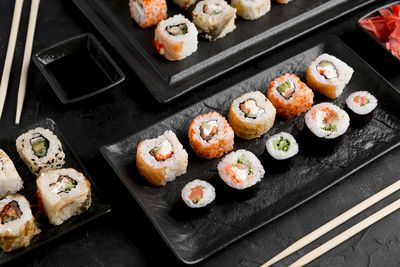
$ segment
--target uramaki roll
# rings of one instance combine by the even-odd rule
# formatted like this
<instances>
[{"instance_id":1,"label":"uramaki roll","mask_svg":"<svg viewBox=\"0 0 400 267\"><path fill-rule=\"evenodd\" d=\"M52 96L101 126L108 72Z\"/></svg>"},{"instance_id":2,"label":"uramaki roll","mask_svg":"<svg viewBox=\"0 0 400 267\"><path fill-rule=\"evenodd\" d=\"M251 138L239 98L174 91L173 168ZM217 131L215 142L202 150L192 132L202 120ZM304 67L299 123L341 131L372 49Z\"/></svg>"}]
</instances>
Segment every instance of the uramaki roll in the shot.
<instances>
[{"instance_id":1,"label":"uramaki roll","mask_svg":"<svg viewBox=\"0 0 400 267\"><path fill-rule=\"evenodd\" d=\"M150 27L157 24L162 20L167 18L167 5L165 0L129 0L129 4L131 16L137 23L140 27L145 28Z\"/></svg>"}]
</instances>

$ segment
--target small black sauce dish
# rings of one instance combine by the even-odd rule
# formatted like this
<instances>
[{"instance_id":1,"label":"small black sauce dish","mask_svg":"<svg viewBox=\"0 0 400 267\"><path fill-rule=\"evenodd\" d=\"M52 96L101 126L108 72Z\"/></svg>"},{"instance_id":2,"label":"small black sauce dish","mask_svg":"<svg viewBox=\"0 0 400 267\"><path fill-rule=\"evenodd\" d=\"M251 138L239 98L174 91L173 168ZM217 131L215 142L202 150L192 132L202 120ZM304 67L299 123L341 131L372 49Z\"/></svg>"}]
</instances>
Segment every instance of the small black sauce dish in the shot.
<instances>
[{"instance_id":1,"label":"small black sauce dish","mask_svg":"<svg viewBox=\"0 0 400 267\"><path fill-rule=\"evenodd\" d=\"M91 34L83 34L61 42L56 44L37 53L33 57L34 62L53 89L56 94L64 104L73 103L91 97L114 87L124 80L125 76L117 65L95 37Z\"/></svg>"}]
</instances>

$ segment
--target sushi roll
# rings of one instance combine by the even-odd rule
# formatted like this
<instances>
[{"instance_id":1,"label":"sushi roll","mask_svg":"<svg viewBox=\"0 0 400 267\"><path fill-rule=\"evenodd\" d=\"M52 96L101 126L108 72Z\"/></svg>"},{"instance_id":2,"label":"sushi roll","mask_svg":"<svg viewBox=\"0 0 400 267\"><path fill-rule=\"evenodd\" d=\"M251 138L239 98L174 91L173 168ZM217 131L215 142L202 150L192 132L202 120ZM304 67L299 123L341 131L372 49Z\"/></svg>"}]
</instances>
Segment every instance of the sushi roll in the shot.
<instances>
[{"instance_id":1,"label":"sushi roll","mask_svg":"<svg viewBox=\"0 0 400 267\"><path fill-rule=\"evenodd\" d=\"M269 11L270 11L271 5L271 1L269 0L231 0L231 4L237 11L237 15L241 17L246 20L255 20L263 16Z\"/></svg>"},{"instance_id":2,"label":"sushi roll","mask_svg":"<svg viewBox=\"0 0 400 267\"><path fill-rule=\"evenodd\" d=\"M147 181L156 186L163 186L168 182L173 181L176 177L186 173L188 162L188 154L172 131L165 131L164 134L156 138L144 140L139 143L137 147L136 158L136 164L139 172Z\"/></svg>"},{"instance_id":3,"label":"sushi roll","mask_svg":"<svg viewBox=\"0 0 400 267\"><path fill-rule=\"evenodd\" d=\"M229 114L229 122L236 135L243 139L250 140L259 137L269 131L273 125L275 120L276 110L269 100L259 91L252 92L249 92L234 100L230 107Z\"/></svg>"},{"instance_id":4,"label":"sushi roll","mask_svg":"<svg viewBox=\"0 0 400 267\"><path fill-rule=\"evenodd\" d=\"M181 60L189 56L197 50L198 41L197 38L198 32L195 25L183 16L184 15L179 14L162 21L159 23L155 31L154 45L158 53L163 56L167 59L171 61Z\"/></svg>"},{"instance_id":5,"label":"sushi roll","mask_svg":"<svg viewBox=\"0 0 400 267\"><path fill-rule=\"evenodd\" d=\"M16 141L16 148L21 158L30 169L34 175L39 176L41 172L53 169L57 169L61 168L64 164L65 154L64 154L61 142L53 132L47 129L42 128L38 128L34 129L27 132L18 137Z\"/></svg>"},{"instance_id":6,"label":"sushi roll","mask_svg":"<svg viewBox=\"0 0 400 267\"><path fill-rule=\"evenodd\" d=\"M196 0L173 0L173 2L181 8L185 10L186 10L191 6L194 4L195 4Z\"/></svg>"},{"instance_id":7,"label":"sushi roll","mask_svg":"<svg viewBox=\"0 0 400 267\"><path fill-rule=\"evenodd\" d=\"M281 132L272 136L268 139L266 143L266 147L268 152L274 159L279 160L286 160L298 154L299 148L297 142L294 137L290 134L285 132Z\"/></svg>"},{"instance_id":8,"label":"sushi roll","mask_svg":"<svg viewBox=\"0 0 400 267\"><path fill-rule=\"evenodd\" d=\"M217 166L219 175L224 182L229 186L236 189L242 190L250 187L261 181L265 173L264 169L259 160L253 153L246 150L241 149L231 153L227 155L219 162L218 167Z\"/></svg>"},{"instance_id":9,"label":"sushi roll","mask_svg":"<svg viewBox=\"0 0 400 267\"><path fill-rule=\"evenodd\" d=\"M287 4L292 0L276 0L277 3L282 4Z\"/></svg>"},{"instance_id":10,"label":"sushi roll","mask_svg":"<svg viewBox=\"0 0 400 267\"><path fill-rule=\"evenodd\" d=\"M322 54L315 59L308 67L306 71L306 80L308 85L313 89L324 95L329 98L334 99L341 95L345 86L348 84L351 79L354 70L344 62L337 58L331 55L327 54Z\"/></svg>"},{"instance_id":11,"label":"sushi roll","mask_svg":"<svg viewBox=\"0 0 400 267\"><path fill-rule=\"evenodd\" d=\"M283 118L288 119L299 116L301 114L307 111L312 107L314 95L313 91L304 83L300 80L298 76L293 74L285 74L285 75L278 77L271 81L267 90L267 97L275 107L277 112L277 115Z\"/></svg>"},{"instance_id":12,"label":"sushi roll","mask_svg":"<svg viewBox=\"0 0 400 267\"><path fill-rule=\"evenodd\" d=\"M8 252L20 248L29 246L32 238L36 235L40 233L40 229L37 226L31 211L29 203L25 197L16 193L15 195L10 195L0 200L0 245L5 252Z\"/></svg>"},{"instance_id":13,"label":"sushi roll","mask_svg":"<svg viewBox=\"0 0 400 267\"><path fill-rule=\"evenodd\" d=\"M131 16L137 23L141 28L147 28L157 24L162 20L167 19L167 5L165 0L129 0L129 4Z\"/></svg>"},{"instance_id":14,"label":"sushi roll","mask_svg":"<svg viewBox=\"0 0 400 267\"><path fill-rule=\"evenodd\" d=\"M358 91L349 95L347 99L346 100L347 107L353 112L358 115L366 115L371 113L377 106L378 102L376 98L373 95L366 91Z\"/></svg>"},{"instance_id":15,"label":"sushi roll","mask_svg":"<svg viewBox=\"0 0 400 267\"><path fill-rule=\"evenodd\" d=\"M16 170L14 165L12 161L4 151L0 149L0 198L2 198L7 195L10 194L14 194L23 188L23 182L20 176Z\"/></svg>"},{"instance_id":16,"label":"sushi roll","mask_svg":"<svg viewBox=\"0 0 400 267\"><path fill-rule=\"evenodd\" d=\"M91 204L91 185L87 178L81 173L71 168L66 169L53 170L42 173L36 181L37 187L37 194L39 201L43 208L51 224L56 225L60 225L66 220L73 216L80 214L88 209Z\"/></svg>"},{"instance_id":17,"label":"sushi roll","mask_svg":"<svg viewBox=\"0 0 400 267\"><path fill-rule=\"evenodd\" d=\"M309 130L316 136L320 138L333 139L344 134L347 130L349 126L350 122L349 115L343 110L339 107L333 104L325 102L314 106L306 113L305 118L305 122Z\"/></svg>"},{"instance_id":18,"label":"sushi roll","mask_svg":"<svg viewBox=\"0 0 400 267\"><path fill-rule=\"evenodd\" d=\"M235 21L236 17L236 9L227 4L224 0L205 0L198 3L193 11L192 15L193 19L193 23L198 27L199 32L202 36L210 41L214 41L225 36L229 33L236 29Z\"/></svg>"},{"instance_id":19,"label":"sushi roll","mask_svg":"<svg viewBox=\"0 0 400 267\"><path fill-rule=\"evenodd\" d=\"M185 185L186 186L182 189L181 196L186 205L192 208L201 208L206 206L213 202L216 196L215 192L215 188L209 183L205 181L197 179Z\"/></svg>"},{"instance_id":20,"label":"sushi roll","mask_svg":"<svg viewBox=\"0 0 400 267\"><path fill-rule=\"evenodd\" d=\"M200 157L207 159L219 158L233 150L234 140L234 132L224 117L217 112L210 112L204 114L198 115L191 123L188 130L188 135L190 144L195 153Z\"/></svg>"}]
</instances>

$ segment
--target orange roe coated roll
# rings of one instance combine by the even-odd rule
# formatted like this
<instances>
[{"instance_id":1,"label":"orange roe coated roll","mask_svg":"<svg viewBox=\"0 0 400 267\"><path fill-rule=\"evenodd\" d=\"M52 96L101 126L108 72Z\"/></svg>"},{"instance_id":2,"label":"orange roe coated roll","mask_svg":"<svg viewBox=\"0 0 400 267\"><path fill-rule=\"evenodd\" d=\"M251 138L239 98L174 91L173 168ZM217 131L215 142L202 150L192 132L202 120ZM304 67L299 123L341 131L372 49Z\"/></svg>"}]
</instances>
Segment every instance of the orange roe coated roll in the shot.
<instances>
[{"instance_id":1,"label":"orange roe coated roll","mask_svg":"<svg viewBox=\"0 0 400 267\"><path fill-rule=\"evenodd\" d=\"M167 18L167 5L165 0L130 0L129 4L130 8L131 16L138 24L141 28L147 28L157 24L161 21Z\"/></svg>"}]
</instances>

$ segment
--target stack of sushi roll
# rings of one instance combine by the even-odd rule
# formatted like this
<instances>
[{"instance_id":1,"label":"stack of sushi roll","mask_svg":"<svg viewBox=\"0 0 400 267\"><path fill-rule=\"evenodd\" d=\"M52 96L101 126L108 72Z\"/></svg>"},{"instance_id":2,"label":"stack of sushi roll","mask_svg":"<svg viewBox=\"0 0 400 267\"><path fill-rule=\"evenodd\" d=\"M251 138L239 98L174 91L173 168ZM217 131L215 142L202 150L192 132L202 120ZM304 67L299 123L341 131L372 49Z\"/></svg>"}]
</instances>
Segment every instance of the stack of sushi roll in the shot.
<instances>
[{"instance_id":1,"label":"stack of sushi roll","mask_svg":"<svg viewBox=\"0 0 400 267\"><path fill-rule=\"evenodd\" d=\"M255 20L263 16L269 11L270 11L271 5L271 4L270 0L231 0L231 4L237 11L237 15L241 17L246 20Z\"/></svg>"},{"instance_id":2,"label":"stack of sushi roll","mask_svg":"<svg viewBox=\"0 0 400 267\"><path fill-rule=\"evenodd\" d=\"M0 150L0 198L1 198L9 194L14 194L20 190L23 186L23 182L14 165L12 161L5 152L1 149Z\"/></svg>"},{"instance_id":3,"label":"stack of sushi roll","mask_svg":"<svg viewBox=\"0 0 400 267\"><path fill-rule=\"evenodd\" d=\"M293 74L285 74L285 75L278 77L271 81L267 90L267 98L270 100L277 110L277 115L283 118L288 119L296 117L310 109L313 103L314 94L312 90L304 83L300 80L298 76Z\"/></svg>"},{"instance_id":4,"label":"stack of sushi roll","mask_svg":"<svg viewBox=\"0 0 400 267\"><path fill-rule=\"evenodd\" d=\"M186 205L192 208L201 208L206 206L213 202L216 196L215 192L215 188L209 183L205 181L197 179L191 182L190 182L182 189L181 196Z\"/></svg>"},{"instance_id":5,"label":"stack of sushi roll","mask_svg":"<svg viewBox=\"0 0 400 267\"><path fill-rule=\"evenodd\" d=\"M217 112L209 112L209 113L198 115L192 122L189 127L188 134L190 145L198 156L208 159L218 158L232 151L234 143L234 132L224 117Z\"/></svg>"},{"instance_id":6,"label":"stack of sushi roll","mask_svg":"<svg viewBox=\"0 0 400 267\"><path fill-rule=\"evenodd\" d=\"M29 246L31 239L36 235L40 233L40 230L36 224L30 208L30 205L26 198L18 194L10 195L0 200L0 245L5 252L8 252L23 247Z\"/></svg>"},{"instance_id":7,"label":"stack of sushi roll","mask_svg":"<svg viewBox=\"0 0 400 267\"><path fill-rule=\"evenodd\" d=\"M16 147L19 154L21 158L26 164L30 169L34 175L39 176L42 172L53 169L57 169L61 168L64 164L65 154L64 154L61 142L53 132L47 129L42 128L38 128L34 129L27 132L18 137L16 141Z\"/></svg>"},{"instance_id":8,"label":"stack of sushi roll","mask_svg":"<svg viewBox=\"0 0 400 267\"><path fill-rule=\"evenodd\" d=\"M87 178L81 173L71 168L66 169L52 170L40 175L36 182L37 186L37 194L50 223L54 225L60 225L66 220L75 215L77 215L87 210L91 204L91 185Z\"/></svg>"},{"instance_id":9,"label":"stack of sushi roll","mask_svg":"<svg viewBox=\"0 0 400 267\"><path fill-rule=\"evenodd\" d=\"M129 4L131 16L137 23L140 27L145 28L150 27L157 24L162 20L167 18L167 5L165 0L129 0Z\"/></svg>"},{"instance_id":10,"label":"stack of sushi roll","mask_svg":"<svg viewBox=\"0 0 400 267\"><path fill-rule=\"evenodd\" d=\"M229 122L235 133L238 137L248 140L258 138L269 130L273 125L275 120L276 110L269 100L259 91L252 92L249 92L234 100L230 107L229 114Z\"/></svg>"},{"instance_id":11,"label":"stack of sushi roll","mask_svg":"<svg viewBox=\"0 0 400 267\"><path fill-rule=\"evenodd\" d=\"M170 131L165 131L164 134L156 138L144 140L139 143L137 147L136 158L136 163L139 173L144 177L152 184L158 186L163 186L168 182L173 181L176 177L186 173L188 162L188 154L179 141L174 132Z\"/></svg>"},{"instance_id":12,"label":"stack of sushi roll","mask_svg":"<svg viewBox=\"0 0 400 267\"><path fill-rule=\"evenodd\" d=\"M235 21L236 15L236 9L227 4L224 0L205 0L198 3L193 11L192 15L193 19L193 23L198 27L199 32L202 36L210 41L215 41L216 39L223 38L227 34L231 32L236 29Z\"/></svg>"},{"instance_id":13,"label":"stack of sushi roll","mask_svg":"<svg viewBox=\"0 0 400 267\"><path fill-rule=\"evenodd\" d=\"M337 58L331 55L327 54L322 54L315 59L308 67L306 71L306 80L308 85L313 89L324 95L329 98L334 99L341 95L345 87L351 79L354 70L344 62Z\"/></svg>"},{"instance_id":14,"label":"stack of sushi roll","mask_svg":"<svg viewBox=\"0 0 400 267\"><path fill-rule=\"evenodd\" d=\"M153 43L158 53L163 56L167 59L171 61L181 60L189 56L197 50L198 41L197 38L198 32L195 25L183 16L184 15L179 14L162 21L159 23L155 31L155 35Z\"/></svg>"},{"instance_id":15,"label":"stack of sushi roll","mask_svg":"<svg viewBox=\"0 0 400 267\"><path fill-rule=\"evenodd\" d=\"M295 139L291 134L285 132L281 132L272 136L268 139L266 143L266 147L268 152L274 159L279 160L285 160L291 158L297 154L299 150L299 147L296 140Z\"/></svg>"}]
</instances>

